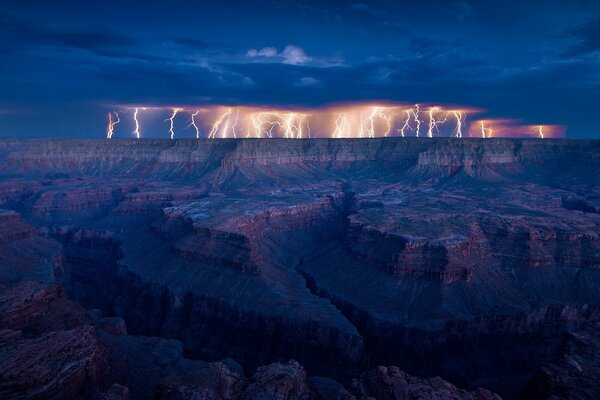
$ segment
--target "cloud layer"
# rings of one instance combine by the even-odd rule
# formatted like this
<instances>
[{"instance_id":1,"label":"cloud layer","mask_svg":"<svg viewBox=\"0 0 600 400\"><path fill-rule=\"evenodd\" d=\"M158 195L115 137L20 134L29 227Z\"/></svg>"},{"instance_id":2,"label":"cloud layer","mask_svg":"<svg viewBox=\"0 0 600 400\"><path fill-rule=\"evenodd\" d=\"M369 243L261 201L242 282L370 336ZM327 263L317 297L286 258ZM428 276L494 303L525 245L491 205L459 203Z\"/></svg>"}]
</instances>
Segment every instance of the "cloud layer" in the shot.
<instances>
[{"instance_id":1,"label":"cloud layer","mask_svg":"<svg viewBox=\"0 0 600 400\"><path fill-rule=\"evenodd\" d=\"M289 1L284 3L265 0L251 5L235 1L226 6L175 1L168 7L152 1L142 7L128 0L116 6L91 0L84 5L66 0L58 1L33 7L26 1L0 5L0 109L9 111L0 114L0 135L25 134L95 135L103 129L105 112L119 104L191 105L212 103L294 105L316 106L332 102L379 99L407 102L465 104L489 110L489 116L520 119L528 123L567 124L569 136L589 136L600 132L600 124L592 116L600 99L600 4L573 5L549 0L543 7L524 1L473 2L469 0L397 3L380 0L367 2Z\"/></svg>"}]
</instances>

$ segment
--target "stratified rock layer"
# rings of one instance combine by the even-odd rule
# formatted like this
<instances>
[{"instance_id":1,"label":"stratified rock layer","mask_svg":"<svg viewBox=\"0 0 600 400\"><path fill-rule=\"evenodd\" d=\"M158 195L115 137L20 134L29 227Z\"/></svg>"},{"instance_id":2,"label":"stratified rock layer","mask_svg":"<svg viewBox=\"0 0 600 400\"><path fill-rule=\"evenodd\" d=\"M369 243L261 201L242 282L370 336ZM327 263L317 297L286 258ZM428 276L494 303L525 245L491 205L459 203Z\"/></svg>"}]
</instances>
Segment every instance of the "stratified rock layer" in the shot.
<instances>
[{"instance_id":1,"label":"stratified rock layer","mask_svg":"<svg viewBox=\"0 0 600 400\"><path fill-rule=\"evenodd\" d=\"M2 290L0 296L0 399L69 399L91 395L103 384L108 372L108 349L97 340L95 328L87 324L89 320L86 313L79 306L63 297L60 289L53 285L24 281L9 289Z\"/></svg>"},{"instance_id":2,"label":"stratified rock layer","mask_svg":"<svg viewBox=\"0 0 600 400\"><path fill-rule=\"evenodd\" d=\"M564 140L383 138L370 140L116 140L112 141L44 140L7 141L0 144L0 226L0 282L14 287L21 279L60 283L69 297L107 317L93 323L106 331L105 344L124 355L143 353L160 344L162 350L155 357L166 366L157 375L169 396L188 391L174 380L162 382L184 357L212 361L235 358L246 371L294 358L311 374L337 379L345 383L378 365L396 365L411 375L444 377L464 388L487 387L509 398L520 398L542 365L559 365L566 333L597 322L600 302L600 142ZM154 389L120 371L117 361L110 374L134 398L154 395ZM368 391L347 394L369 397ZM475 396L474 392L457 392L462 396Z\"/></svg>"}]
</instances>

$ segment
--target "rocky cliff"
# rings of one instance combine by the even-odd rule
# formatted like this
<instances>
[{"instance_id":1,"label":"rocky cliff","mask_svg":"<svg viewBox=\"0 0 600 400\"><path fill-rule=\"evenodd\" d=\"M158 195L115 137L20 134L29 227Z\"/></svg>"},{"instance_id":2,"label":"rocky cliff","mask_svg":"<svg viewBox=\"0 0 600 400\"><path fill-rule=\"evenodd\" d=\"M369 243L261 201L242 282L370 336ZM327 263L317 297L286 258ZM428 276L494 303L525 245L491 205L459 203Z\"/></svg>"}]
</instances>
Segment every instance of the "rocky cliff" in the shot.
<instances>
[{"instance_id":1,"label":"rocky cliff","mask_svg":"<svg viewBox=\"0 0 600 400\"><path fill-rule=\"evenodd\" d=\"M567 140L382 138L370 140L116 140L112 141L42 140L4 141L0 148L0 238L0 277L10 287L25 279L60 284L69 298L110 318L122 318L129 334L117 339L102 338L107 346L133 359L153 342L128 335L176 341L182 358L212 362L232 358L241 364L239 379L214 366L194 378L180 379L176 363L157 372L164 398L183 398L216 371L239 397L252 392L252 380L270 379L271 373L256 367L295 358L310 376L323 376L313 382L288 366L277 366L294 376L293 390L301 397L320 396L301 387L333 379L343 382L347 396L387 398L369 381L388 382L395 399L413 396L403 385L429 386L455 393L448 383L409 376L441 376L467 389L451 398L478 398L474 388L484 386L508 398L520 398L531 392L540 398L551 389L531 390L535 382L546 382L539 371L568 371L563 362L565 342L571 333L592 325L599 319L600 248L600 142ZM156 393L118 369L127 361L113 359L112 382L130 389L103 387L108 395L128 395L137 398ZM406 372L392 369L361 375L379 365L396 365ZM113 333L123 329L106 321Z\"/></svg>"}]
</instances>

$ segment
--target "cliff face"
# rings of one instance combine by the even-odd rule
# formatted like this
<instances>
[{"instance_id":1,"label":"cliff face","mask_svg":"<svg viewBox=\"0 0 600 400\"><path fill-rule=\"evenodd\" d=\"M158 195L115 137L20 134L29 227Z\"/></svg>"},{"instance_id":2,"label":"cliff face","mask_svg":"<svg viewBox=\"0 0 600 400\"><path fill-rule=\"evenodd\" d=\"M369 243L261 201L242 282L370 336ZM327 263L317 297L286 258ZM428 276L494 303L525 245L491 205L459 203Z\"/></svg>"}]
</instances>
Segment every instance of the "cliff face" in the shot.
<instances>
[{"instance_id":1,"label":"cliff face","mask_svg":"<svg viewBox=\"0 0 600 400\"><path fill-rule=\"evenodd\" d=\"M276 165L311 164L341 169L360 164L379 162L393 168L404 166L451 170L461 168L474 173L477 169L485 166L566 163L598 163L600 146L597 141L585 141L518 139L477 139L459 140L448 138L380 138L366 141L361 139L310 139L294 141L276 139L270 140L235 139L213 140L208 139L167 141L161 140L125 140L103 141L76 140L28 141L6 146L0 171L1 175L36 175L46 176L113 175L143 177L161 177L176 179L202 174L218 172L218 180L223 181L240 168L259 169Z\"/></svg>"},{"instance_id":2,"label":"cliff face","mask_svg":"<svg viewBox=\"0 0 600 400\"><path fill-rule=\"evenodd\" d=\"M106 315L125 318L128 333L180 340L184 356L212 361L230 356L248 370L282 359L296 358L309 372L346 381L377 365L398 365L410 373L427 376L439 374L465 387L486 386L510 398L519 398L541 366L559 363L566 330L595 323L600 305L600 142L559 140L385 138L370 140L218 140L10 141L0 145L0 221L0 271L3 283L12 284L24 279L60 282L67 296L89 309L96 308ZM368 396L378 391L367 388L371 379L411 381L394 369L363 377L363 385L347 395ZM189 390L173 381L163 392L171 397Z\"/></svg>"},{"instance_id":3,"label":"cliff face","mask_svg":"<svg viewBox=\"0 0 600 400\"><path fill-rule=\"evenodd\" d=\"M74 303L64 298L61 290L57 286L30 281L24 281L11 288L2 287L0 291L0 370L0 397L8 399L43 398L50 399L74 398L86 393L93 394L103 384L108 372L108 349L97 341L95 328L91 326L89 318L84 310Z\"/></svg>"}]
</instances>

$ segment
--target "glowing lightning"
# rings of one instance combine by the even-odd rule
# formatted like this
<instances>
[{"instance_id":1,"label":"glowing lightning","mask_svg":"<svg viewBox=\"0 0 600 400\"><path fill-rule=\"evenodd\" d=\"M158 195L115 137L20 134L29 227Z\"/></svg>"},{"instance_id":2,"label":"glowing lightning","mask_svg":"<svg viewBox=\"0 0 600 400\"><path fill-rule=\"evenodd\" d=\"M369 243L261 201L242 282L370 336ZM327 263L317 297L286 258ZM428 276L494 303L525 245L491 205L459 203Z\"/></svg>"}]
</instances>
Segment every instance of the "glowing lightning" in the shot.
<instances>
[{"instance_id":1,"label":"glowing lightning","mask_svg":"<svg viewBox=\"0 0 600 400\"><path fill-rule=\"evenodd\" d=\"M341 138L347 132L348 128L347 114L345 113L339 113L339 114L335 121L335 127L334 131L332 135L333 138Z\"/></svg>"},{"instance_id":2,"label":"glowing lightning","mask_svg":"<svg viewBox=\"0 0 600 400\"><path fill-rule=\"evenodd\" d=\"M237 138L235 129L239 118L239 108L237 108L236 112L236 116L231 128L232 128L232 133L234 138Z\"/></svg>"},{"instance_id":3,"label":"glowing lightning","mask_svg":"<svg viewBox=\"0 0 600 400\"><path fill-rule=\"evenodd\" d=\"M186 120L184 125L187 132L192 128L196 138L236 138L241 137L301 139L322 136L334 138L356 137L369 138L395 136L437 137L446 135L457 138L472 137L486 138L521 135L543 139L561 135L564 128L560 126L548 125L523 125L518 120L487 117L483 115L481 119L471 119L471 115L481 114L482 110L471 108L431 103L427 105L394 103L362 103L326 106L322 108L274 108L263 106L254 106L216 104L191 108L180 106L159 107L138 105L134 103L130 106L122 105L108 112L105 121L105 133L107 139L112 139L116 133L117 125L121 122L131 123L135 128L132 133L135 138L141 139L141 123L147 124L145 110L160 110L163 116L169 116L164 121L168 126L170 140L175 138L175 120L185 114ZM311 125L316 129L311 133ZM134 121L125 121L130 117Z\"/></svg>"},{"instance_id":4,"label":"glowing lightning","mask_svg":"<svg viewBox=\"0 0 600 400\"><path fill-rule=\"evenodd\" d=\"M421 122L419 119L419 113L420 111L419 106L420 108L419 104L415 104L415 108L410 110L411 113L414 118L416 123L416 127L415 131L416 137L419 137L420 133L420 128Z\"/></svg>"},{"instance_id":5,"label":"glowing lightning","mask_svg":"<svg viewBox=\"0 0 600 400\"><path fill-rule=\"evenodd\" d=\"M284 119L285 123L284 124L285 133L285 137L302 139L303 135L303 125L305 118L309 115L300 113L289 113ZM283 116L280 117L283 118Z\"/></svg>"},{"instance_id":6,"label":"glowing lightning","mask_svg":"<svg viewBox=\"0 0 600 400\"><path fill-rule=\"evenodd\" d=\"M462 138L463 115L461 111L452 111L456 119L455 137L460 138Z\"/></svg>"},{"instance_id":7,"label":"glowing lightning","mask_svg":"<svg viewBox=\"0 0 600 400\"><path fill-rule=\"evenodd\" d=\"M135 129L134 129L133 133L136 137L138 140L140 137L140 127L138 119L138 109L137 106L134 110L133 117L135 125Z\"/></svg>"},{"instance_id":8,"label":"glowing lightning","mask_svg":"<svg viewBox=\"0 0 600 400\"><path fill-rule=\"evenodd\" d=\"M387 127L385 132L384 133L384 137L387 137L391 129L391 119L389 116L382 112L378 113L385 122Z\"/></svg>"},{"instance_id":9,"label":"glowing lightning","mask_svg":"<svg viewBox=\"0 0 600 400\"><path fill-rule=\"evenodd\" d=\"M200 131L195 121L195 117L199 114L199 110L198 110L193 113L190 114L191 116L190 124L187 127L187 128L192 127L194 127L196 134L196 139L199 139L200 137Z\"/></svg>"},{"instance_id":10,"label":"glowing lightning","mask_svg":"<svg viewBox=\"0 0 600 400\"><path fill-rule=\"evenodd\" d=\"M409 110L405 110L406 116L406 121L404 121L404 125L402 125L402 128L398 129L398 131L402 137L406 136L405 133L407 129L412 129L410 126L410 118L412 114L412 110L410 108ZM417 135L418 137L418 132Z\"/></svg>"},{"instance_id":11,"label":"glowing lightning","mask_svg":"<svg viewBox=\"0 0 600 400\"><path fill-rule=\"evenodd\" d=\"M306 118L310 116L309 114L291 112L283 113L272 111L267 112L262 112L252 115L251 120L256 133L255 132L256 137L260 137L264 134L269 138L273 137L273 132L276 128L283 133L283 138L302 138L304 134L303 126L306 125L308 137L310 137L310 127L307 120L305 124ZM265 124L267 128L262 128Z\"/></svg>"},{"instance_id":12,"label":"glowing lightning","mask_svg":"<svg viewBox=\"0 0 600 400\"><path fill-rule=\"evenodd\" d=\"M169 121L170 125L169 131L170 135L170 139L174 139L174 119L177 114L181 109L177 108L174 108L173 107L171 116L163 121L165 122Z\"/></svg>"},{"instance_id":13,"label":"glowing lightning","mask_svg":"<svg viewBox=\"0 0 600 400\"><path fill-rule=\"evenodd\" d=\"M219 130L220 125L221 125L226 117L229 122L229 117L232 111L229 107L228 111L221 115L213 125L208 137L212 139L216 138L216 135ZM225 129L227 128L226 126Z\"/></svg>"},{"instance_id":14,"label":"glowing lightning","mask_svg":"<svg viewBox=\"0 0 600 400\"><path fill-rule=\"evenodd\" d=\"M492 137L493 131L493 129L491 128L485 128L484 123L484 121L480 121L481 128L482 138L488 138ZM487 137L486 134L486 130L487 132Z\"/></svg>"},{"instance_id":15,"label":"glowing lightning","mask_svg":"<svg viewBox=\"0 0 600 400\"><path fill-rule=\"evenodd\" d=\"M433 133L434 129L439 132L438 125L442 124L447 121L448 115L447 113L445 117L443 120L436 120L433 114L439 111L439 107L431 107L429 110L429 128L427 134L428 137L431 138L433 137Z\"/></svg>"},{"instance_id":16,"label":"glowing lightning","mask_svg":"<svg viewBox=\"0 0 600 400\"><path fill-rule=\"evenodd\" d=\"M120 121L119 114L116 111L108 113L108 119L107 134L107 138L110 139L112 138L114 131L114 126L118 124ZM113 113L116 117L116 121L113 121L112 116Z\"/></svg>"},{"instance_id":17,"label":"glowing lightning","mask_svg":"<svg viewBox=\"0 0 600 400\"><path fill-rule=\"evenodd\" d=\"M368 117L364 118L361 112L361 118L360 137L363 137L365 128L369 138L375 138L375 120L378 118L382 119L386 124L387 128L384 133L384 137L387 137L391 129L391 118L382 111L377 107L373 107Z\"/></svg>"}]
</instances>

